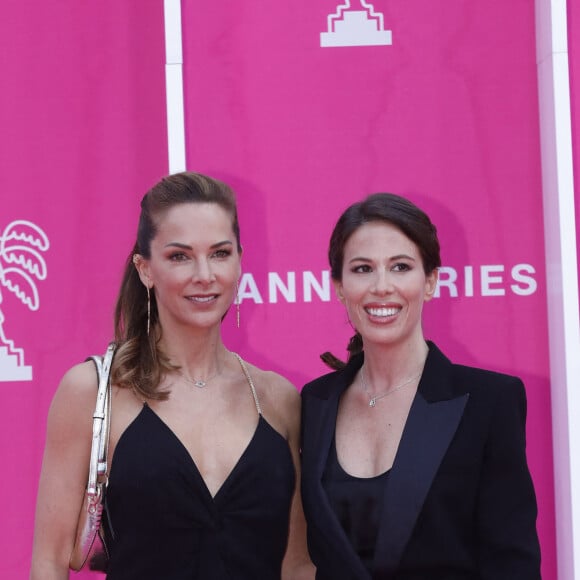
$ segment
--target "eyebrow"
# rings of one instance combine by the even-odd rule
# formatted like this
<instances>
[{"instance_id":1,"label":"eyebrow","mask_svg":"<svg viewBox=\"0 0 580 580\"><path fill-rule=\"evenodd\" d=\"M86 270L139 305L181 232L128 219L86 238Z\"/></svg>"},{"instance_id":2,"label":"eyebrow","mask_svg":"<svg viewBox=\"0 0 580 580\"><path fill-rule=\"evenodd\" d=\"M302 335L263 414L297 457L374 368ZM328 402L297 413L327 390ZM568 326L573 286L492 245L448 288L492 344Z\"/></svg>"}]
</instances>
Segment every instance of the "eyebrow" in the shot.
<instances>
[{"instance_id":1,"label":"eyebrow","mask_svg":"<svg viewBox=\"0 0 580 580\"><path fill-rule=\"evenodd\" d=\"M394 261L402 259L406 259L412 261L416 261L414 257L404 254L398 254L400 255L391 256L388 261ZM349 264L350 263L358 261L366 262L370 262L374 261L369 258L358 256L349 260Z\"/></svg>"},{"instance_id":2,"label":"eyebrow","mask_svg":"<svg viewBox=\"0 0 580 580\"><path fill-rule=\"evenodd\" d=\"M178 242L170 242L165 245L165 247L172 247L189 250L193 250L192 246ZM224 240L211 245L209 249L214 249L219 248L225 246L233 246L233 242L229 240Z\"/></svg>"}]
</instances>

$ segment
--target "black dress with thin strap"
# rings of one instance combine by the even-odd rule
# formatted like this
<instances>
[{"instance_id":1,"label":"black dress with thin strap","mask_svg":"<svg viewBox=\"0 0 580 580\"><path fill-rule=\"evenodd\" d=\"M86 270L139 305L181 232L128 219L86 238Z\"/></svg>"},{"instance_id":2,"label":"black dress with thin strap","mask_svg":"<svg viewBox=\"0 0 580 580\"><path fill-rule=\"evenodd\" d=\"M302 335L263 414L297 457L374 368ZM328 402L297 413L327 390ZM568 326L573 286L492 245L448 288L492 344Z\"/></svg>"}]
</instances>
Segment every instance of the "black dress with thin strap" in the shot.
<instances>
[{"instance_id":1,"label":"black dress with thin strap","mask_svg":"<svg viewBox=\"0 0 580 580\"><path fill-rule=\"evenodd\" d=\"M290 505L294 489L295 475L291 454L286 440L260 414L254 436L216 495L212 497L190 454L171 429L147 404L125 431L117 444L112 464L107 495L107 508L114 537L111 543L111 553L107 580L279 580L287 542Z\"/></svg>"}]
</instances>

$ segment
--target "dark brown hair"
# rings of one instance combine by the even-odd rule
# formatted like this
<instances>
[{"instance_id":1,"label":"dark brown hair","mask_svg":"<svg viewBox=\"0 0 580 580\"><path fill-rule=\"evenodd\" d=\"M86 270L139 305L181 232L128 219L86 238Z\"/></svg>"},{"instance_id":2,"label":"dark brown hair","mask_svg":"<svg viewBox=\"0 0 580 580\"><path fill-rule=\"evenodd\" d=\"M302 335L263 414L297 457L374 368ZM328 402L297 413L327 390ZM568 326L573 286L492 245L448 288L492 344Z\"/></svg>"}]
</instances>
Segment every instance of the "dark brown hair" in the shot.
<instances>
[{"instance_id":1,"label":"dark brown hair","mask_svg":"<svg viewBox=\"0 0 580 580\"><path fill-rule=\"evenodd\" d=\"M241 253L240 234L235 197L233 191L225 183L198 173L184 172L165 177L145 194L141 202L141 209L135 246L127 258L120 290L116 304L114 321L115 337L118 347L112 371L112 382L121 387L132 388L143 397L154 399L167 399L167 392L157 390L164 373L175 368L158 346L162 334L158 322L158 312L154 291L150 295L150 331L147 335L147 290L141 281L132 259L136 253L147 259L151 257L151 242L156 236L160 218L176 205L190 203L213 203L221 207L230 215L238 249Z\"/></svg>"},{"instance_id":2,"label":"dark brown hair","mask_svg":"<svg viewBox=\"0 0 580 580\"><path fill-rule=\"evenodd\" d=\"M398 228L403 233L418 247L422 260L424 271L428 275L441 265L440 252L440 246L436 228L426 213L406 198L391 193L376 193L370 195L363 200L353 204L346 209L340 217L335 226L330 239L328 254L332 280L341 281L346 243L357 229L368 222L384 222L389 223ZM362 336L357 331L349 342L347 347L349 358L362 351ZM335 357L331 353L327 352L321 355L322 360L332 368L339 369L344 367L345 363Z\"/></svg>"}]
</instances>

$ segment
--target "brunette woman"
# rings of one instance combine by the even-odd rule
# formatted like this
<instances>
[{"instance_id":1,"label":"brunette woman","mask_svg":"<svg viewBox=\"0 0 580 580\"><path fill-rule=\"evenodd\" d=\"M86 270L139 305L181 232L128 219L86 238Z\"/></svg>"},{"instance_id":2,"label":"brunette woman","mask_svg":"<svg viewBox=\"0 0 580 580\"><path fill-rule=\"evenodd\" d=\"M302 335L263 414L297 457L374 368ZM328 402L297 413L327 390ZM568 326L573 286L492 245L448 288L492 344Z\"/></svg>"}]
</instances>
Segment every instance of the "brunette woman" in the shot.
<instances>
[{"instance_id":1,"label":"brunette woman","mask_svg":"<svg viewBox=\"0 0 580 580\"><path fill-rule=\"evenodd\" d=\"M540 579L540 554L536 528L536 501L525 453L526 398L523 383L516 377L454 364L431 342L426 341L422 329L422 306L433 298L441 255L435 228L426 214L408 200L391 194L375 194L348 208L337 222L330 241L329 260L336 291L356 332L350 343L348 361L345 365L327 353L322 358L337 370L308 384L302 392L302 494L308 529L308 546L320 580L536 580Z\"/></svg>"}]
</instances>

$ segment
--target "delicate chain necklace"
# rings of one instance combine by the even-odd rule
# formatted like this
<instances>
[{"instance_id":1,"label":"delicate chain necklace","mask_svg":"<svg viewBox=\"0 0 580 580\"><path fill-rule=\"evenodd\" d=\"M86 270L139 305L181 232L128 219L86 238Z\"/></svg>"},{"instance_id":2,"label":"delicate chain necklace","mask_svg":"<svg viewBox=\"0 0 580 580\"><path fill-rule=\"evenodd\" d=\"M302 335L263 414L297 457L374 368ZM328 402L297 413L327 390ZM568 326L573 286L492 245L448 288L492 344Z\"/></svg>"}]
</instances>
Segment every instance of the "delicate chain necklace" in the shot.
<instances>
[{"instance_id":1,"label":"delicate chain necklace","mask_svg":"<svg viewBox=\"0 0 580 580\"><path fill-rule=\"evenodd\" d=\"M365 379L364 364L361 368L361 381L365 394L369 396L369 400L368 407L375 407L377 401L401 389L409 384L421 376L422 371L408 379L404 382L391 389L384 393L380 395L370 396L367 384Z\"/></svg>"},{"instance_id":2,"label":"delicate chain necklace","mask_svg":"<svg viewBox=\"0 0 580 580\"><path fill-rule=\"evenodd\" d=\"M191 384L195 387L201 389L206 387L209 381L217 376L221 372L216 371L213 375L211 375L205 379L192 379L186 376L178 369L178 374L187 382Z\"/></svg>"}]
</instances>

